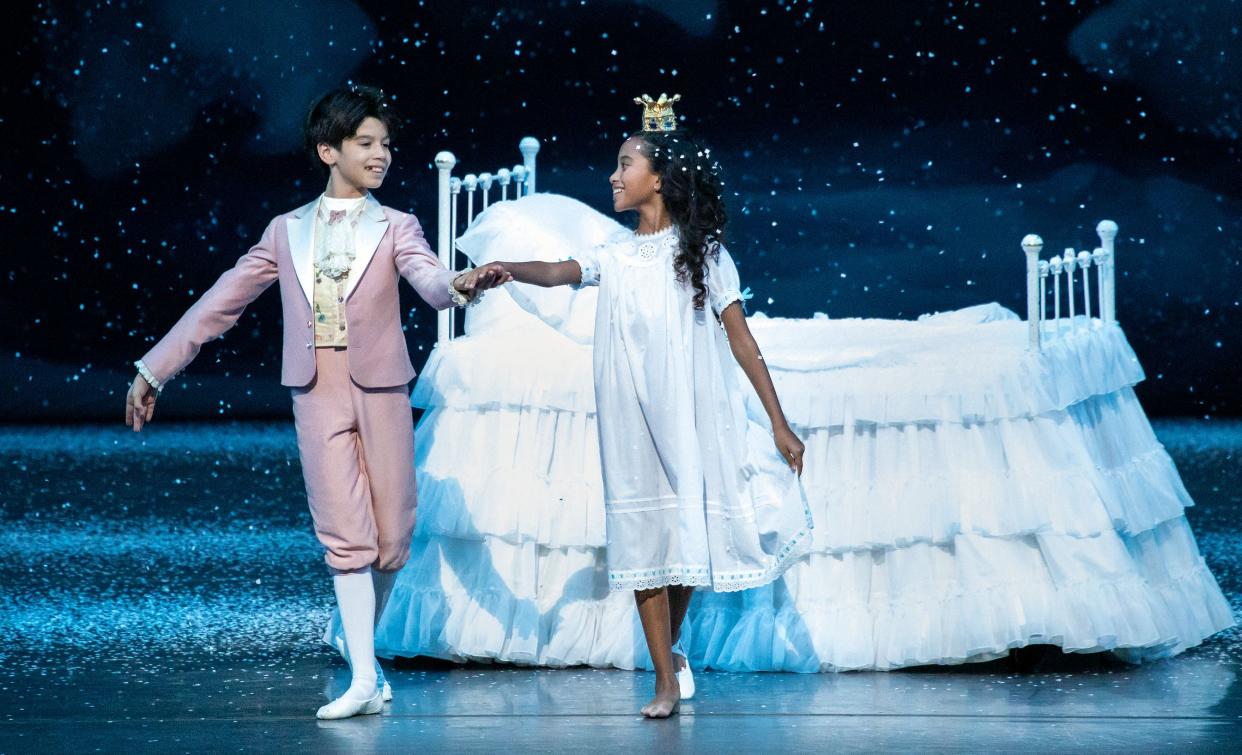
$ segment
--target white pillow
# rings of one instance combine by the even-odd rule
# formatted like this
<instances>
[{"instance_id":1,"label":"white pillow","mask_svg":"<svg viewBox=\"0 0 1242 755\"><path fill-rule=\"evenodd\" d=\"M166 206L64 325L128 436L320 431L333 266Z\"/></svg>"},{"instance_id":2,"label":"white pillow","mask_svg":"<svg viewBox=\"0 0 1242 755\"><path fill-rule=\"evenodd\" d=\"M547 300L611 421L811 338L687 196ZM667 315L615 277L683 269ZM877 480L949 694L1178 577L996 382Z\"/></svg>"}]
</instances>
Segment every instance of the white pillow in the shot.
<instances>
[{"instance_id":1,"label":"white pillow","mask_svg":"<svg viewBox=\"0 0 1242 755\"><path fill-rule=\"evenodd\" d=\"M549 193L537 193L517 200L497 202L476 217L469 229L457 239L456 246L477 265L495 261L563 261L574 257L580 249L594 247L623 228L620 224L573 198ZM469 309L465 329L469 335L504 326L512 320L523 320L512 308L512 303L578 343L592 343L598 287L575 289L567 286L548 288L510 282L502 290L489 292L477 306Z\"/></svg>"}]
</instances>

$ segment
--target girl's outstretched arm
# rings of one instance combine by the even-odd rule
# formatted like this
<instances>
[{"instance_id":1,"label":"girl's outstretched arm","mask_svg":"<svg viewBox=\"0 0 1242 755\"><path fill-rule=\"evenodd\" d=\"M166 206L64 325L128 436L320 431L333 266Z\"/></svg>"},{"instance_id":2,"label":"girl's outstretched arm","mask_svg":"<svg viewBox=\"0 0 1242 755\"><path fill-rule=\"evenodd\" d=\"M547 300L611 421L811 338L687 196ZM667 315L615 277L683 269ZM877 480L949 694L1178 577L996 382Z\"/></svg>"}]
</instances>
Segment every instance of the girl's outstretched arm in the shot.
<instances>
[{"instance_id":1,"label":"girl's outstretched arm","mask_svg":"<svg viewBox=\"0 0 1242 755\"><path fill-rule=\"evenodd\" d=\"M551 287L563 285L575 285L581 282L582 270L578 262L573 260L553 263L537 262L499 262L515 281L546 287Z\"/></svg>"},{"instance_id":2,"label":"girl's outstretched arm","mask_svg":"<svg viewBox=\"0 0 1242 755\"><path fill-rule=\"evenodd\" d=\"M792 430L786 420L769 373L757 343L747 325L741 302L737 301L726 307L719 317L727 335L733 355L754 387L772 425L775 443L781 455L791 468L801 475L803 468L804 445Z\"/></svg>"},{"instance_id":3,"label":"girl's outstretched arm","mask_svg":"<svg viewBox=\"0 0 1242 755\"><path fill-rule=\"evenodd\" d=\"M513 281L546 287L565 285L575 285L581 282L581 268L578 262L570 261L552 263L538 262L492 262L473 269L459 276L455 284L462 292L470 292L477 288L496 286Z\"/></svg>"}]
</instances>

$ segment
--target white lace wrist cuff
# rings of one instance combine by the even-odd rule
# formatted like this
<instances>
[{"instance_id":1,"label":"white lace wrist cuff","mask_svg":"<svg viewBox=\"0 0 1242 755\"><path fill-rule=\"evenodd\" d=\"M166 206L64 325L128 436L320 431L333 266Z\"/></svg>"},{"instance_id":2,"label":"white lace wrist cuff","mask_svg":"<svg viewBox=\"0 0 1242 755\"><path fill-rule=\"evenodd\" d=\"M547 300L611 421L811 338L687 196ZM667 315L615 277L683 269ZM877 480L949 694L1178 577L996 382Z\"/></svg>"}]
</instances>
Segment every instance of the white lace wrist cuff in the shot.
<instances>
[{"instance_id":1,"label":"white lace wrist cuff","mask_svg":"<svg viewBox=\"0 0 1242 755\"><path fill-rule=\"evenodd\" d=\"M133 363L142 377L157 391L162 391L163 387L163 383L156 378L141 359Z\"/></svg>"},{"instance_id":2,"label":"white lace wrist cuff","mask_svg":"<svg viewBox=\"0 0 1242 755\"><path fill-rule=\"evenodd\" d=\"M461 308L473 306L481 299L484 292L477 290L473 298L469 298L464 294L457 290L451 282L448 289L454 305Z\"/></svg>"},{"instance_id":3,"label":"white lace wrist cuff","mask_svg":"<svg viewBox=\"0 0 1242 755\"><path fill-rule=\"evenodd\" d=\"M569 258L579 264L581 273L579 282L571 285L574 289L580 289L585 287L599 285L600 279L600 272L598 267L592 260L576 258Z\"/></svg>"}]
</instances>

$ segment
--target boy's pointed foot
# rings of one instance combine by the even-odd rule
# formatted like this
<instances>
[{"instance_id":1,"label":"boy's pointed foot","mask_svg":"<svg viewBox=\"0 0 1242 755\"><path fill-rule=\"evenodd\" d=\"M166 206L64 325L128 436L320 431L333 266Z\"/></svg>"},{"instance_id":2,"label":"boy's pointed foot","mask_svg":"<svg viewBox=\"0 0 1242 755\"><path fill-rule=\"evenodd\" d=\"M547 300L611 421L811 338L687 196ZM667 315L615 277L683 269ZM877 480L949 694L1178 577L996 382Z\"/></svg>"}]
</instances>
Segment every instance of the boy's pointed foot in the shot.
<instances>
[{"instance_id":1,"label":"boy's pointed foot","mask_svg":"<svg viewBox=\"0 0 1242 755\"><path fill-rule=\"evenodd\" d=\"M678 669L676 675L680 693L680 700L688 700L694 697L696 690L695 681L691 669L686 661L683 658L684 667ZM677 658L675 655L675 663Z\"/></svg>"},{"instance_id":2,"label":"boy's pointed foot","mask_svg":"<svg viewBox=\"0 0 1242 755\"><path fill-rule=\"evenodd\" d=\"M372 697L364 699L353 698L347 693L318 709L316 717L321 720L332 720L343 719L360 715L369 715L381 712L383 708L383 702L382 692L377 690Z\"/></svg>"},{"instance_id":3,"label":"boy's pointed foot","mask_svg":"<svg viewBox=\"0 0 1242 755\"><path fill-rule=\"evenodd\" d=\"M684 649L680 641L673 644L672 653L681 700L693 699L696 689L694 678Z\"/></svg>"},{"instance_id":4,"label":"boy's pointed foot","mask_svg":"<svg viewBox=\"0 0 1242 755\"><path fill-rule=\"evenodd\" d=\"M376 684L381 693L383 702L390 702L393 698L391 685L387 680L381 665L377 657L375 664L376 673L377 677Z\"/></svg>"}]
</instances>

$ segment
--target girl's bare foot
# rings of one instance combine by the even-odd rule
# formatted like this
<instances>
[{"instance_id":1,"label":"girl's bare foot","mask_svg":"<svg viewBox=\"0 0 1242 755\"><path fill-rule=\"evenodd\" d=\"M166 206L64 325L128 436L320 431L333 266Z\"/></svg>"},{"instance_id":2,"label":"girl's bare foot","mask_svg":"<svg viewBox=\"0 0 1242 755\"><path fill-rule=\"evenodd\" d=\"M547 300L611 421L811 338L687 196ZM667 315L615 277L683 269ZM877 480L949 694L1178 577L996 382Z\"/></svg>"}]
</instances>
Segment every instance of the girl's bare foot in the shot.
<instances>
[{"instance_id":1,"label":"girl's bare foot","mask_svg":"<svg viewBox=\"0 0 1242 755\"><path fill-rule=\"evenodd\" d=\"M678 712L680 699L679 688L676 678L674 678L657 682L656 693L653 699L640 710L643 716L649 718L667 718Z\"/></svg>"}]
</instances>

